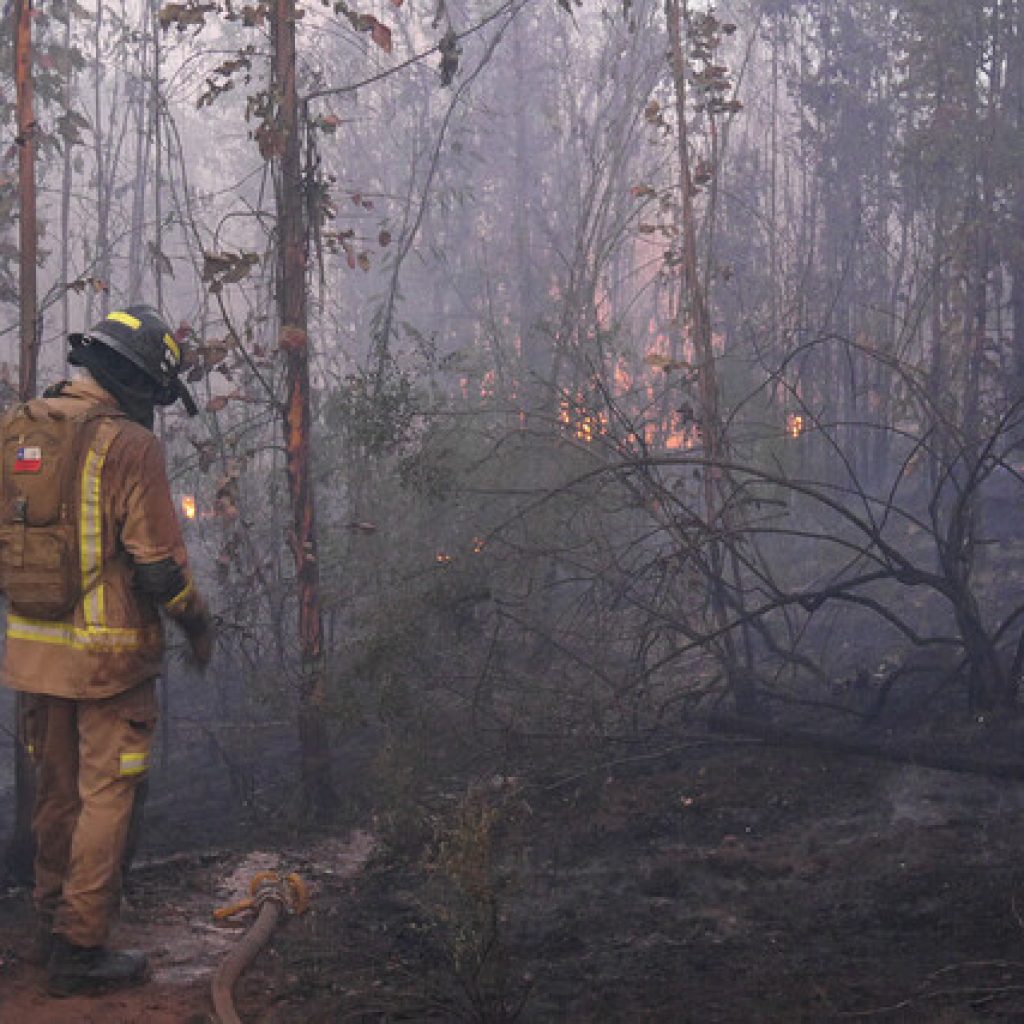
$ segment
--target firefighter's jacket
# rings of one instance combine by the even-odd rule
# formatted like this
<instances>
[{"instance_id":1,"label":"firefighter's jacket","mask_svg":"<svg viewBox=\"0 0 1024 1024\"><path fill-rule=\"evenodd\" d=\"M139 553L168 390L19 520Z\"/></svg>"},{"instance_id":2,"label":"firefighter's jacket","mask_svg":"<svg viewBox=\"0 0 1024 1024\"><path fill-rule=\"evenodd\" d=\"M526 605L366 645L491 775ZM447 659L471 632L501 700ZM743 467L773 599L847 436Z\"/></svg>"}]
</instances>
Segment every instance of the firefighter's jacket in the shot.
<instances>
[{"instance_id":1,"label":"firefighter's jacket","mask_svg":"<svg viewBox=\"0 0 1024 1024\"><path fill-rule=\"evenodd\" d=\"M84 593L71 613L59 621L27 618L8 608L6 647L2 672L3 682L17 690L74 699L96 699L114 696L160 674L164 647L162 623L156 601L133 587L133 566L174 558L187 582L183 590L163 606L172 617L185 611L196 598L188 571L187 554L170 491L161 443L150 430L124 417L103 418L80 467L79 556ZM45 399L70 417L82 412L85 403L116 407L114 398L90 378L73 381L57 398Z\"/></svg>"}]
</instances>

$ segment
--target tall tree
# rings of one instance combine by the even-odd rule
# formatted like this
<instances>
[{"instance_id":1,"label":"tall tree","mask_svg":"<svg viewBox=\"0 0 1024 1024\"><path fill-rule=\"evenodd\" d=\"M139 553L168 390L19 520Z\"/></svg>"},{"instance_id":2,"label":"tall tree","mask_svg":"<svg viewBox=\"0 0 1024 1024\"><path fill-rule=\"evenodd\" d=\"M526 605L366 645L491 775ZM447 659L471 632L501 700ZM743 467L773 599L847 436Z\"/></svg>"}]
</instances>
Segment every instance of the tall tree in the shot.
<instances>
[{"instance_id":1,"label":"tall tree","mask_svg":"<svg viewBox=\"0 0 1024 1024\"><path fill-rule=\"evenodd\" d=\"M18 0L17 9L15 61L19 162L19 400L26 401L35 396L38 353L37 288L36 276L37 238L35 164L36 124L34 113L32 25L33 12L31 0ZM31 817L34 800L34 782L31 763L20 741L16 744L15 765L16 818L14 831L6 856L8 876L16 880L30 879L33 851ZM22 722L24 696L19 694L16 703L17 722Z\"/></svg>"},{"instance_id":2,"label":"tall tree","mask_svg":"<svg viewBox=\"0 0 1024 1024\"><path fill-rule=\"evenodd\" d=\"M292 547L296 565L301 671L298 714L303 798L309 813L319 816L334 803L326 725L322 711L324 692L323 630L310 446L312 431L310 392L308 314L306 289L308 236L305 221L306 209L300 140L300 114L296 81L296 0L275 0L271 29L274 89L278 105L277 122L279 165L275 183L278 239L277 307L279 323L279 343L286 361L286 395L283 416L287 456L286 466L292 510Z\"/></svg>"},{"instance_id":3,"label":"tall tree","mask_svg":"<svg viewBox=\"0 0 1024 1024\"><path fill-rule=\"evenodd\" d=\"M35 172L36 124L34 110L32 32L33 11L30 0L17 0L16 75L19 163L19 353L19 398L24 402L35 395L38 356L37 325L37 283L36 279L37 245L36 193Z\"/></svg>"}]
</instances>

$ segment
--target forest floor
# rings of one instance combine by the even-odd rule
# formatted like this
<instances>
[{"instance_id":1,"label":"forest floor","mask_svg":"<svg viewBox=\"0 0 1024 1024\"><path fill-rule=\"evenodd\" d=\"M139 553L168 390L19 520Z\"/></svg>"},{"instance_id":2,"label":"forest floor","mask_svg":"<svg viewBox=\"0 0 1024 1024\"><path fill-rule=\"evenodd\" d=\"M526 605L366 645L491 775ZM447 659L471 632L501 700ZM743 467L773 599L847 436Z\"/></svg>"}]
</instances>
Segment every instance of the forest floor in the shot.
<instances>
[{"instance_id":1,"label":"forest floor","mask_svg":"<svg viewBox=\"0 0 1024 1024\"><path fill-rule=\"evenodd\" d=\"M152 951L155 977L147 986L125 995L54 1002L39 995L40 973L18 959L29 917L25 894L11 891L0 902L0 1021L21 1024L201 1024L210 1020L209 978L236 935L212 925L210 912L242 892L253 871L277 864L307 876L315 892L311 913L286 925L238 988L241 1016L254 1024L411 1021L690 1022L694 1024L849 1021L955 1023L1024 1020L1024 784L765 746L755 742L695 737L543 783L504 776L447 793L431 813L379 822L380 836L358 831L301 843L155 857L138 866L118 940Z\"/></svg>"}]
</instances>

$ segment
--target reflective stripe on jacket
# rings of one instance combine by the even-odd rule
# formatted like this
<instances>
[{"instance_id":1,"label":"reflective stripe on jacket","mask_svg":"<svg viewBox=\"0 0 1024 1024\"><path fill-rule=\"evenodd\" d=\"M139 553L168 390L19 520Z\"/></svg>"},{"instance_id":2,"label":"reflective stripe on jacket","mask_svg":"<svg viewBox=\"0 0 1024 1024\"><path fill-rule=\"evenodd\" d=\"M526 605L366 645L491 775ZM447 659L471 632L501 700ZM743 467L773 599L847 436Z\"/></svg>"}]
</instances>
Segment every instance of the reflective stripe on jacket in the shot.
<instances>
[{"instance_id":1,"label":"reflective stripe on jacket","mask_svg":"<svg viewBox=\"0 0 1024 1024\"><path fill-rule=\"evenodd\" d=\"M83 459L80 474L78 538L83 595L71 614L60 620L31 619L9 610L2 680L14 689L69 698L102 698L116 695L161 672L164 644L159 612L154 600L133 588L133 564L175 559L188 579L187 555L170 492L161 444L149 430L125 418L103 419ZM112 405L115 400L95 382L85 379L73 382L59 397L46 400L70 416L82 410L82 403Z\"/></svg>"}]
</instances>

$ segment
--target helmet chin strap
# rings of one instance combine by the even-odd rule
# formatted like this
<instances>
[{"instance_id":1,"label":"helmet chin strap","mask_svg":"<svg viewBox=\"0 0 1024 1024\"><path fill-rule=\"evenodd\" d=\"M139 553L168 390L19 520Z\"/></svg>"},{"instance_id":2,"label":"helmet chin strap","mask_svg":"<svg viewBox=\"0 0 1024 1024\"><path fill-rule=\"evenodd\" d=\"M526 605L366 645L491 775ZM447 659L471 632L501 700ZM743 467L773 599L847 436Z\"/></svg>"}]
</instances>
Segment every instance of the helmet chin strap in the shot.
<instances>
[{"instance_id":1,"label":"helmet chin strap","mask_svg":"<svg viewBox=\"0 0 1024 1024\"><path fill-rule=\"evenodd\" d=\"M198 408L187 386L179 380L176 381L177 389L177 397L182 403L189 417L195 417L198 413Z\"/></svg>"}]
</instances>

